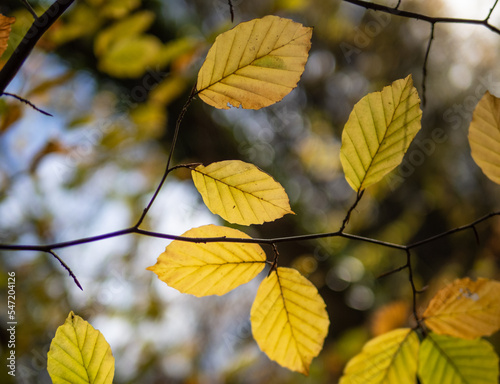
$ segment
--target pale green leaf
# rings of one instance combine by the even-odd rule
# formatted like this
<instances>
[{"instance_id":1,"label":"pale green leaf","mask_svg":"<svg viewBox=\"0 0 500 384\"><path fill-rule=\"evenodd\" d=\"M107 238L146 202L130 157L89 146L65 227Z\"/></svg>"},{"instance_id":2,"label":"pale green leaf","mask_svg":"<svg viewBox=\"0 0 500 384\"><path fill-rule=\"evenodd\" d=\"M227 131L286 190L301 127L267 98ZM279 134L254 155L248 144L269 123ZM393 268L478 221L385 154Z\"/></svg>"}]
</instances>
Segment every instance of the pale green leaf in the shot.
<instances>
[{"instance_id":1,"label":"pale green leaf","mask_svg":"<svg viewBox=\"0 0 500 384\"><path fill-rule=\"evenodd\" d=\"M105 54L118 42L140 35L148 29L154 21L155 16L154 13L147 11L141 11L127 17L123 20L116 22L106 29L99 33L95 41L94 48L95 53L97 56L101 56Z\"/></svg>"},{"instance_id":2,"label":"pale green leaf","mask_svg":"<svg viewBox=\"0 0 500 384\"><path fill-rule=\"evenodd\" d=\"M475 108L469 130L469 141L471 148L471 155L478 166L482 169L483 173L495 183L500 184L500 99L486 92Z\"/></svg>"},{"instance_id":3,"label":"pale green leaf","mask_svg":"<svg viewBox=\"0 0 500 384\"><path fill-rule=\"evenodd\" d=\"M219 215L228 222L244 225L259 224L275 220L288 213L293 213L290 208L288 196L281 185L270 176L252 164L236 160L213 163L205 167L201 165L192 170L192 175L195 186L202 196L205 203L212 213Z\"/></svg>"},{"instance_id":4,"label":"pale green leaf","mask_svg":"<svg viewBox=\"0 0 500 384\"><path fill-rule=\"evenodd\" d=\"M147 268L157 274L160 280L183 293L188 293L199 297L210 295L222 295L254 278L263 270L266 260L266 256L259 244L230 242L216 242L200 243L181 241L173 241L159 257L155 265ZM211 225L191 229L182 235L186 237L197 238L227 238L250 239L250 237L242 232L235 229Z\"/></svg>"},{"instance_id":5,"label":"pale green leaf","mask_svg":"<svg viewBox=\"0 0 500 384\"><path fill-rule=\"evenodd\" d=\"M324 340L328 332L329 321L324 302L313 284L295 269L279 267L263 280L259 288L251 310L251 319L252 331L254 338L263 352L271 359L291 370L308 374L312 359L318 355L322 349Z\"/></svg>"},{"instance_id":6,"label":"pale green leaf","mask_svg":"<svg viewBox=\"0 0 500 384\"><path fill-rule=\"evenodd\" d=\"M108 384L112 383L114 375L114 359L109 345L101 333L80 317L70 312L64 324L57 329L56 334L51 343L48 355L47 368L50 376L54 384Z\"/></svg>"},{"instance_id":7,"label":"pale green leaf","mask_svg":"<svg viewBox=\"0 0 500 384\"><path fill-rule=\"evenodd\" d=\"M234 28L218 36L214 44L210 49L198 75L197 88L200 98L208 104L221 109L228 109L229 105L251 109L259 109L278 102L296 86L304 70L311 44L312 28L308 28L291 20L273 16L267 16L261 19L255 19L238 25Z\"/></svg>"},{"instance_id":8,"label":"pale green leaf","mask_svg":"<svg viewBox=\"0 0 500 384\"><path fill-rule=\"evenodd\" d=\"M397 80L379 92L370 93L364 97L355 105L343 130L340 157L346 178L350 186L356 191L360 191L377 182L401 163L403 157L414 137L420 129L422 112L420 108L420 101L417 91L413 85L412 77L410 75L404 79Z\"/></svg>"},{"instance_id":9,"label":"pale green leaf","mask_svg":"<svg viewBox=\"0 0 500 384\"><path fill-rule=\"evenodd\" d=\"M490 343L482 339L467 340L444 335L429 333L421 345L419 355L418 374L422 384L498 384L498 379L499 369L498 365L499 361L498 357Z\"/></svg>"},{"instance_id":10,"label":"pale green leaf","mask_svg":"<svg viewBox=\"0 0 500 384\"><path fill-rule=\"evenodd\" d=\"M419 346L419 340L417 334L410 329L396 329L375 338L366 343L361 353L352 358L347 365L339 384L414 384L416 380L417 366L417 361Z\"/></svg>"},{"instance_id":11,"label":"pale green leaf","mask_svg":"<svg viewBox=\"0 0 500 384\"><path fill-rule=\"evenodd\" d=\"M155 63L161 48L161 42L157 37L150 35L141 35L122 40L113 45L110 50L101 57L99 63L99 69L113 76L123 78L135 78L144 74L149 67Z\"/></svg>"}]
</instances>

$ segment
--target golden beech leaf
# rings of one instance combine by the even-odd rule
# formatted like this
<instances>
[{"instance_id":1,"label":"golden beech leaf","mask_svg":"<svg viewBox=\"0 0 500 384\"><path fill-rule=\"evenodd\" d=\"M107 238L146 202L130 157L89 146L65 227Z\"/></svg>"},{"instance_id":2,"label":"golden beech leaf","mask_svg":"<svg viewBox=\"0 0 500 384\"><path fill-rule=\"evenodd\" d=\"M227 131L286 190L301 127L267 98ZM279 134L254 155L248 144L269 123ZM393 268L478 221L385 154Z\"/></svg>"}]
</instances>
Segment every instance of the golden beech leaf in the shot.
<instances>
[{"instance_id":1,"label":"golden beech leaf","mask_svg":"<svg viewBox=\"0 0 500 384\"><path fill-rule=\"evenodd\" d=\"M377 182L401 163L404 155L416 134L420 130L422 112L420 108L420 99L413 83L412 76L410 75L404 79L397 80L379 92L374 92L365 96L355 105L343 130L340 157L346 178L350 186L356 191L360 191Z\"/></svg>"},{"instance_id":2,"label":"golden beech leaf","mask_svg":"<svg viewBox=\"0 0 500 384\"><path fill-rule=\"evenodd\" d=\"M0 57L1 57L7 48L9 36L11 31L11 25L15 22L15 18L13 17L7 17L1 14L0 15Z\"/></svg>"},{"instance_id":3,"label":"golden beech leaf","mask_svg":"<svg viewBox=\"0 0 500 384\"><path fill-rule=\"evenodd\" d=\"M291 20L274 16L266 17L245 22L226 32L219 35L210 49L198 75L197 90L201 99L208 104L220 109L229 109L229 104L235 107L241 106L246 109L259 109L273 104L279 101L295 88L304 70L311 44L312 29L304 26Z\"/></svg>"},{"instance_id":4,"label":"golden beech leaf","mask_svg":"<svg viewBox=\"0 0 500 384\"><path fill-rule=\"evenodd\" d=\"M111 384L114 376L114 359L109 345L101 333L80 317L70 312L64 324L57 329L56 334L51 343L48 354L47 367L50 376L54 384L72 383L73 384Z\"/></svg>"},{"instance_id":5,"label":"golden beech leaf","mask_svg":"<svg viewBox=\"0 0 500 384\"><path fill-rule=\"evenodd\" d=\"M451 384L498 384L499 364L498 356L490 343L483 339L467 340L444 335L429 333L422 343L420 349L419 354L418 375L422 384L450 383Z\"/></svg>"},{"instance_id":6,"label":"golden beech leaf","mask_svg":"<svg viewBox=\"0 0 500 384\"><path fill-rule=\"evenodd\" d=\"M197 243L176 240L167 246L165 251L159 256L156 265L146 268L157 274L160 280L183 293L193 294L198 297L212 295L222 295L254 278L263 270L266 260L266 256L259 244L223 242ZM231 228L209 225L191 229L183 234L184 237L199 238L235 238L250 239L250 237L242 232Z\"/></svg>"},{"instance_id":7,"label":"golden beech leaf","mask_svg":"<svg viewBox=\"0 0 500 384\"><path fill-rule=\"evenodd\" d=\"M469 141L471 148L471 154L474 160L486 176L496 183L500 185L500 99L486 92L477 105L473 113L473 117L469 129Z\"/></svg>"},{"instance_id":8,"label":"golden beech leaf","mask_svg":"<svg viewBox=\"0 0 500 384\"><path fill-rule=\"evenodd\" d=\"M417 334L410 329L396 329L373 339L366 343L361 353L352 358L348 363L339 384L412 384L416 382L417 365L417 361L419 346L419 340Z\"/></svg>"},{"instance_id":9,"label":"golden beech leaf","mask_svg":"<svg viewBox=\"0 0 500 384\"><path fill-rule=\"evenodd\" d=\"M473 281L468 278L462 278L455 281L438 292L431 301L423 316L426 325L436 333L449 335L462 338L471 339L483 336L489 336L500 329L500 282L483 278Z\"/></svg>"},{"instance_id":10,"label":"golden beech leaf","mask_svg":"<svg viewBox=\"0 0 500 384\"><path fill-rule=\"evenodd\" d=\"M290 208L288 196L282 186L270 176L252 164L236 160L213 163L205 167L201 165L192 170L192 175L195 186L200 193L206 205L212 213L219 215L228 222L243 225L260 224L278 219L288 213L294 214Z\"/></svg>"},{"instance_id":11,"label":"golden beech leaf","mask_svg":"<svg viewBox=\"0 0 500 384\"><path fill-rule=\"evenodd\" d=\"M322 349L324 340L328 332L329 321L324 302L313 284L295 269L279 267L263 280L259 288L251 310L251 319L252 331L254 338L263 352L271 359L281 365L290 369L308 375L311 360L318 355Z\"/></svg>"}]
</instances>

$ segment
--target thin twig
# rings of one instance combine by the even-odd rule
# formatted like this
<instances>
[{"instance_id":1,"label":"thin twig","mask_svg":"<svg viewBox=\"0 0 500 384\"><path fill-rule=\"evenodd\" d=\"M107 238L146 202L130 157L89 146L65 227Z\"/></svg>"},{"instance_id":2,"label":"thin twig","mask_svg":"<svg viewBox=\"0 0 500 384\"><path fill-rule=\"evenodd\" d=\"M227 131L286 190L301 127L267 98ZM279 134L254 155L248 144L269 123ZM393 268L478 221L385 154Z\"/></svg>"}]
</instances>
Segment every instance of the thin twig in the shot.
<instances>
[{"instance_id":1,"label":"thin twig","mask_svg":"<svg viewBox=\"0 0 500 384\"><path fill-rule=\"evenodd\" d=\"M228 0L229 9L230 9L231 21L233 24L234 20L234 10L233 5L231 0Z\"/></svg>"},{"instance_id":2,"label":"thin twig","mask_svg":"<svg viewBox=\"0 0 500 384\"><path fill-rule=\"evenodd\" d=\"M193 100L196 94L196 83L192 89L190 94L177 119L174 134L171 145L166 166L165 171L152 197L141 215L134 228L139 228L157 197L159 193L165 182L168 175L173 169L170 168L171 161L173 156L180 128L180 125L187 110L189 106Z\"/></svg>"},{"instance_id":3,"label":"thin twig","mask_svg":"<svg viewBox=\"0 0 500 384\"><path fill-rule=\"evenodd\" d=\"M52 250L48 250L47 253L51 254L52 256L56 258L63 267L63 268L67 270L69 274L73 279L76 285L83 291L83 289L81 285L76 277L72 271L62 259Z\"/></svg>"},{"instance_id":4,"label":"thin twig","mask_svg":"<svg viewBox=\"0 0 500 384\"><path fill-rule=\"evenodd\" d=\"M3 92L0 96L4 95L12 97L28 105L37 111L47 116L53 117L53 115L49 113L44 111L41 109L37 107L32 103L26 99L14 94L6 92Z\"/></svg>"},{"instance_id":5,"label":"thin twig","mask_svg":"<svg viewBox=\"0 0 500 384\"><path fill-rule=\"evenodd\" d=\"M407 263L406 263L408 271L408 276L412 291L412 310L415 320L416 321L419 326L421 322L421 321L418 315L417 310L417 289L416 289L413 275L413 271L411 263L411 253L409 249L406 250L407 259Z\"/></svg>"},{"instance_id":6,"label":"thin twig","mask_svg":"<svg viewBox=\"0 0 500 384\"><path fill-rule=\"evenodd\" d=\"M347 212L346 216L344 218L340 229L339 232L343 232L345 228L349 221L351 215L353 211L356 207L361 199L364 193L364 190L360 190L362 191L358 191L355 202L353 204L349 209Z\"/></svg>"},{"instance_id":7,"label":"thin twig","mask_svg":"<svg viewBox=\"0 0 500 384\"><path fill-rule=\"evenodd\" d=\"M481 25L489 29L495 33L500 34L500 29L489 23L488 20L466 19L461 18L439 17L435 17L409 11L405 11L375 3L359 0L344 0L342 1L376 11L380 11L386 13L402 17L423 21L428 22L432 24L441 23L468 24L477 25Z\"/></svg>"},{"instance_id":8,"label":"thin twig","mask_svg":"<svg viewBox=\"0 0 500 384\"><path fill-rule=\"evenodd\" d=\"M315 240L325 238L341 237L353 240L374 244L388 248L403 250L410 250L419 246L430 243L454 233L471 229L478 224L496 216L500 216L500 211L493 212L480 218L469 224L458 227L430 237L408 245L403 245L343 232L322 233L265 239L259 238L236 238L222 237L198 238L186 237L149 231L133 227L92 237L77 239L71 241L55 243L46 245L24 245L0 244L0 250L21 251L40 251L47 252L53 249L57 249L79 245L131 234L136 234L149 237L196 243L211 243L215 242L265 244L270 245L274 243L282 243Z\"/></svg>"},{"instance_id":9,"label":"thin twig","mask_svg":"<svg viewBox=\"0 0 500 384\"><path fill-rule=\"evenodd\" d=\"M377 275L377 279L381 279L389 276L393 274L401 271L407 268L408 268L408 263L397 268L384 273L378 276Z\"/></svg>"},{"instance_id":10,"label":"thin twig","mask_svg":"<svg viewBox=\"0 0 500 384\"><path fill-rule=\"evenodd\" d=\"M422 83L422 104L425 108L426 102L426 88L427 70L427 66L432 42L434 38L434 35L435 23L431 23L431 31L425 55L423 67L422 72L423 72Z\"/></svg>"},{"instance_id":11,"label":"thin twig","mask_svg":"<svg viewBox=\"0 0 500 384\"><path fill-rule=\"evenodd\" d=\"M32 7L27 0L20 0L25 6L27 9L31 14L35 20L38 20L38 16Z\"/></svg>"},{"instance_id":12,"label":"thin twig","mask_svg":"<svg viewBox=\"0 0 500 384\"><path fill-rule=\"evenodd\" d=\"M498 0L495 0L495 1L491 9L490 9L488 14L484 21L487 22L488 22L498 2Z\"/></svg>"},{"instance_id":13,"label":"thin twig","mask_svg":"<svg viewBox=\"0 0 500 384\"><path fill-rule=\"evenodd\" d=\"M272 243L271 245L273 250L274 256L272 264L268 274L269 277L272 272L272 271L277 270L277 265L279 257L279 253L277 247L275 243Z\"/></svg>"}]
</instances>

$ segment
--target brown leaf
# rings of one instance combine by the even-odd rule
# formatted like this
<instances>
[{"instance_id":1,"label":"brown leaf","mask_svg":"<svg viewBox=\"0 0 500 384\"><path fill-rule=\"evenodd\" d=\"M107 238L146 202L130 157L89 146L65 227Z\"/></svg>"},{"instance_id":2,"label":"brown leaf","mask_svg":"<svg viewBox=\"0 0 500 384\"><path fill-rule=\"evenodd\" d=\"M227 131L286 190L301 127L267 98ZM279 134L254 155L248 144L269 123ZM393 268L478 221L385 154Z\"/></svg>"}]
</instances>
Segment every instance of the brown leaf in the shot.
<instances>
[{"instance_id":1,"label":"brown leaf","mask_svg":"<svg viewBox=\"0 0 500 384\"><path fill-rule=\"evenodd\" d=\"M7 48L8 42L8 41L11 30L11 23L12 25L15 21L15 17L7 17L0 14L0 55L1 57Z\"/></svg>"}]
</instances>

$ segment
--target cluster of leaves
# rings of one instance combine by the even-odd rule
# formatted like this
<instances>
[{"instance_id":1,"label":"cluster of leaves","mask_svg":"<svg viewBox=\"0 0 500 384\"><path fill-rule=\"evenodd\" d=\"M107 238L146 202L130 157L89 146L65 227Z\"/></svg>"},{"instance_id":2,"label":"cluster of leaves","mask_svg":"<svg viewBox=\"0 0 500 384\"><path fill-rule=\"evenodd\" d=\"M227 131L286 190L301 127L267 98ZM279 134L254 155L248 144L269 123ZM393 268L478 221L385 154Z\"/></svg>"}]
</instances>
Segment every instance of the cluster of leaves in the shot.
<instances>
[{"instance_id":1,"label":"cluster of leaves","mask_svg":"<svg viewBox=\"0 0 500 384\"><path fill-rule=\"evenodd\" d=\"M268 260L258 241L238 230L223 226L209 225L189 230L168 246L155 265L148 268L172 288L197 296L222 295L253 279L269 264L269 275L261 282L250 312L252 334L263 352L282 366L307 375L313 358L320 353L330 324L324 302L314 285L295 269L280 267L277 246L272 244L274 258ZM498 357L489 343L479 337L490 335L500 329L499 282L482 279L475 281L464 279L453 283L437 293L421 318L414 310L418 325L414 328L392 330L368 342L361 353L352 359L346 368L340 383L389 383L414 382L417 374L423 384L439 381L444 376L451 382L496 383L498 376ZM299 80L308 57L312 30L290 20L272 16L243 23L218 36L199 72L195 95L216 108L238 107L258 110L279 101L293 89ZM399 164L421 125L420 99L410 76L394 82L381 91L368 94L356 104L343 130L340 157L347 181L357 194L356 204L367 187L379 181ZM207 165L188 165L195 185L209 209L232 224L249 225L272 221L292 212L286 192L273 178L253 165L235 159ZM99 382L112 382L112 360L107 343L85 322L71 312L66 322L57 333L49 353L49 370L54 382L72 381L76 375L86 382L99 376ZM487 93L476 108L469 136L473 157L489 178L498 183L500 164L500 123L496 111L497 99ZM349 213L341 229L333 235L342 235ZM75 357L70 364L67 355Z\"/></svg>"}]
</instances>

